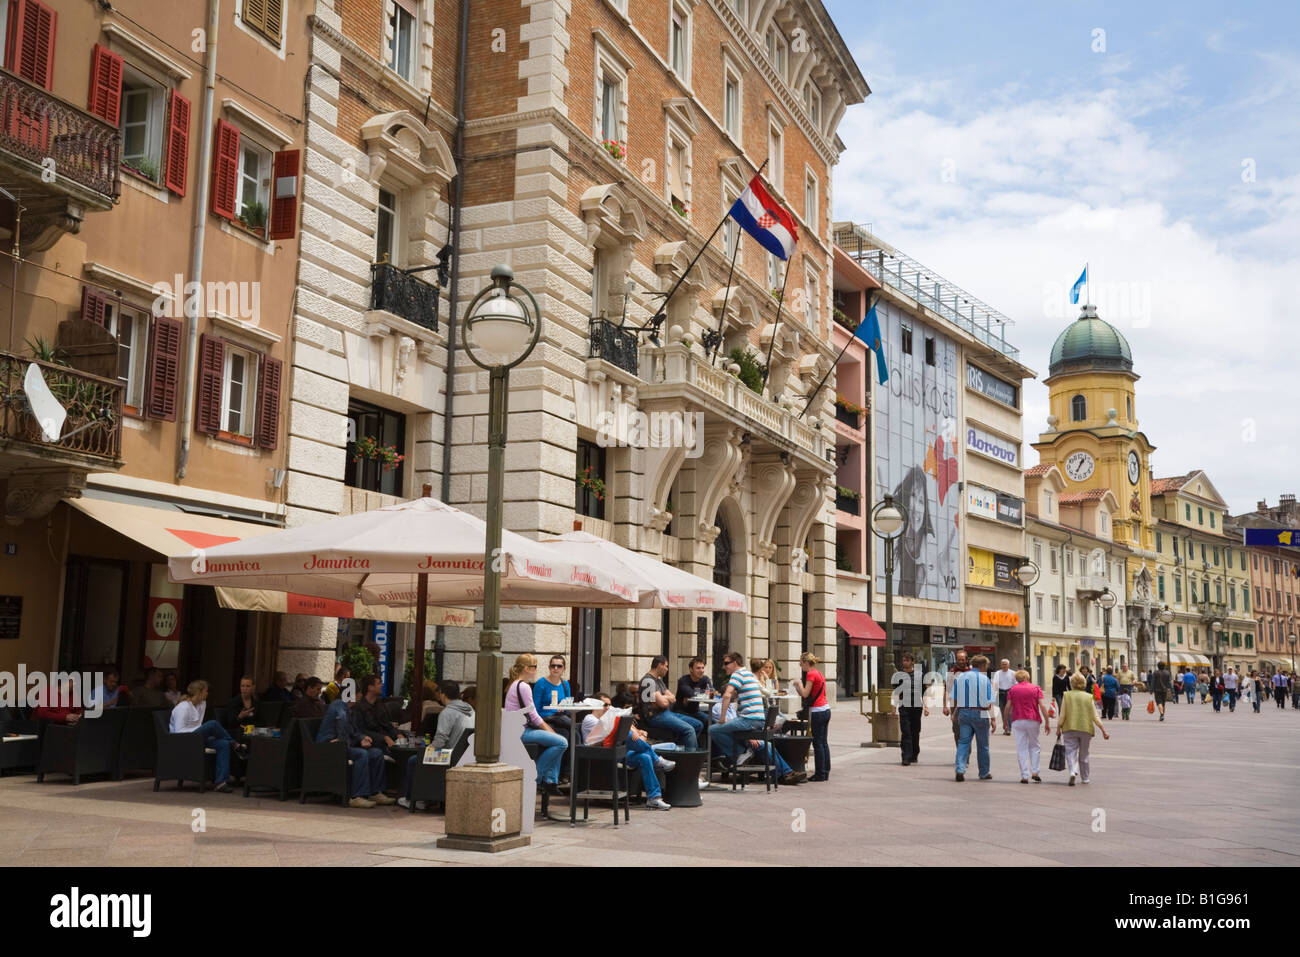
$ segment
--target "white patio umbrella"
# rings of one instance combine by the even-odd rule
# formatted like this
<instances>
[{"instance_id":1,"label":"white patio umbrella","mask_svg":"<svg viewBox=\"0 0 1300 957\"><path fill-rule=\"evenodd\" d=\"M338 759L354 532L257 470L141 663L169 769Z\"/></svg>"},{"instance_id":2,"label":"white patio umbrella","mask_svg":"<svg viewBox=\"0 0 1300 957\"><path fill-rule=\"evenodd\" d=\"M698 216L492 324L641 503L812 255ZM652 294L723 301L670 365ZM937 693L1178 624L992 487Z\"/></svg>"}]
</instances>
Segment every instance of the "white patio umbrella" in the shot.
<instances>
[{"instance_id":1,"label":"white patio umbrella","mask_svg":"<svg viewBox=\"0 0 1300 957\"><path fill-rule=\"evenodd\" d=\"M636 607L690 610L707 610L744 613L748 612L748 603L745 595L651 557L582 531L573 531L556 537L544 537L539 541L544 547L557 549L557 553L572 557L602 568L635 586L640 594Z\"/></svg>"}]
</instances>

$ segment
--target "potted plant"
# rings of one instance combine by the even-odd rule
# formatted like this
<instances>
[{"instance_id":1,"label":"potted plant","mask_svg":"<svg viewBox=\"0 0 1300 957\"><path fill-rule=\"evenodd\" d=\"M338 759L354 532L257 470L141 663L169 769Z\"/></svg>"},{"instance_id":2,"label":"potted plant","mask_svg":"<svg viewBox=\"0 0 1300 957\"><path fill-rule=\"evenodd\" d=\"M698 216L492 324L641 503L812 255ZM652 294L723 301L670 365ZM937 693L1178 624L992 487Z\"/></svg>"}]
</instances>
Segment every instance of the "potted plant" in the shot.
<instances>
[{"instance_id":1,"label":"potted plant","mask_svg":"<svg viewBox=\"0 0 1300 957\"><path fill-rule=\"evenodd\" d=\"M842 309L837 307L832 309L832 315L834 320L843 327L851 331L857 331L849 317Z\"/></svg>"},{"instance_id":2,"label":"potted plant","mask_svg":"<svg viewBox=\"0 0 1300 957\"><path fill-rule=\"evenodd\" d=\"M674 197L671 199L671 205L674 212L684 219L688 218L689 214L689 209L684 202Z\"/></svg>"},{"instance_id":3,"label":"potted plant","mask_svg":"<svg viewBox=\"0 0 1300 957\"><path fill-rule=\"evenodd\" d=\"M602 478L591 475L591 467L589 466L575 476L578 486L585 488L594 494L598 501L603 501L606 494L606 487Z\"/></svg>"},{"instance_id":4,"label":"potted plant","mask_svg":"<svg viewBox=\"0 0 1300 957\"><path fill-rule=\"evenodd\" d=\"M606 140L602 142L602 146L611 157L616 160L621 161L626 157L626 143L622 141L612 140Z\"/></svg>"},{"instance_id":5,"label":"potted plant","mask_svg":"<svg viewBox=\"0 0 1300 957\"><path fill-rule=\"evenodd\" d=\"M844 486L837 486L837 490L836 505L839 510L856 515L859 511L859 502L862 497L862 494Z\"/></svg>"},{"instance_id":6,"label":"potted plant","mask_svg":"<svg viewBox=\"0 0 1300 957\"><path fill-rule=\"evenodd\" d=\"M403 694L408 698L412 696L412 686L414 670L414 649L407 649L402 684ZM424 655L424 664L423 677L426 682L437 680L435 665L434 650L426 647Z\"/></svg>"},{"instance_id":7,"label":"potted plant","mask_svg":"<svg viewBox=\"0 0 1300 957\"><path fill-rule=\"evenodd\" d=\"M738 347L731 350L727 357L740 368L736 374L740 381L755 393L761 393L763 388L763 379L761 366L753 355L747 351Z\"/></svg>"},{"instance_id":8,"label":"potted plant","mask_svg":"<svg viewBox=\"0 0 1300 957\"><path fill-rule=\"evenodd\" d=\"M855 429L859 428L861 423L860 417L866 414L867 410L863 407L837 394L835 400L837 420Z\"/></svg>"},{"instance_id":9,"label":"potted plant","mask_svg":"<svg viewBox=\"0 0 1300 957\"><path fill-rule=\"evenodd\" d=\"M255 200L244 204L243 209L238 219L241 224L251 231L260 234L264 231L267 221L267 210L266 206Z\"/></svg>"},{"instance_id":10,"label":"potted plant","mask_svg":"<svg viewBox=\"0 0 1300 957\"><path fill-rule=\"evenodd\" d=\"M141 157L130 161L123 161L122 166L129 171L155 184L159 182L159 165L147 157Z\"/></svg>"},{"instance_id":11,"label":"potted plant","mask_svg":"<svg viewBox=\"0 0 1300 957\"><path fill-rule=\"evenodd\" d=\"M376 673L376 662L374 657L364 644L352 644L345 647L338 662L349 669L351 677L356 683L357 688L361 688L361 681L365 678Z\"/></svg>"},{"instance_id":12,"label":"potted plant","mask_svg":"<svg viewBox=\"0 0 1300 957\"><path fill-rule=\"evenodd\" d=\"M353 463L359 463L364 459L380 462L385 472L395 469L404 461L405 456L399 453L395 445L383 445L373 436L366 436L357 441L353 459Z\"/></svg>"}]
</instances>

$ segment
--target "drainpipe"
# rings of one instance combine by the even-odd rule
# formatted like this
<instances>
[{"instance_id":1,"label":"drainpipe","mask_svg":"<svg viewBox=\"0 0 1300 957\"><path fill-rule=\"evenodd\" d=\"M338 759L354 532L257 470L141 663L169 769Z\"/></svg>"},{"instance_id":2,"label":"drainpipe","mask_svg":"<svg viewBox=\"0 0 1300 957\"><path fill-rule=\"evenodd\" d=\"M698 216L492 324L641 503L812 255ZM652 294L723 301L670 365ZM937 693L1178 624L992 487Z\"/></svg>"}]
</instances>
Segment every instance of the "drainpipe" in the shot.
<instances>
[{"instance_id":1,"label":"drainpipe","mask_svg":"<svg viewBox=\"0 0 1300 957\"><path fill-rule=\"evenodd\" d=\"M220 12L220 0L209 0L203 102L200 120L199 175L192 230L189 283L202 284L206 220L210 189L212 140L217 41ZM186 348L184 375L180 384L183 396L183 409L180 421L180 444L176 475L178 480L186 478L193 426L195 399L195 376L198 346L198 297L185 297L183 288L173 292L185 302Z\"/></svg>"},{"instance_id":2,"label":"drainpipe","mask_svg":"<svg viewBox=\"0 0 1300 957\"><path fill-rule=\"evenodd\" d=\"M463 192L467 47L469 31L469 0L460 0L460 28L457 61L456 116L457 123L453 149L456 176L451 183L451 218L450 241L452 248L447 325L447 359L440 499L447 501L450 496L451 459L458 296L460 269L460 241ZM444 677L444 658L446 646L445 626L437 626L435 641L435 672L439 680Z\"/></svg>"},{"instance_id":3,"label":"drainpipe","mask_svg":"<svg viewBox=\"0 0 1300 957\"><path fill-rule=\"evenodd\" d=\"M1058 568L1060 580L1061 602L1062 600L1061 615L1062 635L1068 640L1068 627L1067 623L1068 613L1065 573L1065 548L1072 544L1072 533L1067 533L1066 541L1062 546ZM1080 641L1080 650L1082 653L1082 645ZM1059 515L1059 504L1058 506L1058 517Z\"/></svg>"}]
</instances>

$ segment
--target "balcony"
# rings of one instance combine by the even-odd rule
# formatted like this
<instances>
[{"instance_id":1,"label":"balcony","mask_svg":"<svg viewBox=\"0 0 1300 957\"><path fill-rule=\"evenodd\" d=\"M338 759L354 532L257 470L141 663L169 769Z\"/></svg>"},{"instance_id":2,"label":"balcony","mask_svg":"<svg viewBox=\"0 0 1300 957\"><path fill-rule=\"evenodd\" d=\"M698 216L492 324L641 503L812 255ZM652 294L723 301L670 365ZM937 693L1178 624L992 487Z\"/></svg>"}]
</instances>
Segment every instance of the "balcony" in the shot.
<instances>
[{"instance_id":1,"label":"balcony","mask_svg":"<svg viewBox=\"0 0 1300 957\"><path fill-rule=\"evenodd\" d=\"M835 408L835 413L836 421L843 424L855 431L861 429L861 417L858 412L848 410L837 402Z\"/></svg>"},{"instance_id":2,"label":"balcony","mask_svg":"<svg viewBox=\"0 0 1300 957\"><path fill-rule=\"evenodd\" d=\"M856 516L860 514L860 505L861 495L847 490L837 488L836 503L837 510Z\"/></svg>"},{"instance_id":3,"label":"balcony","mask_svg":"<svg viewBox=\"0 0 1300 957\"><path fill-rule=\"evenodd\" d=\"M590 322L590 358L603 360L633 375L637 375L639 367L638 352L638 336L635 328L622 328L603 318L592 318Z\"/></svg>"},{"instance_id":4,"label":"balcony","mask_svg":"<svg viewBox=\"0 0 1300 957\"><path fill-rule=\"evenodd\" d=\"M20 236L25 253L47 249L65 232L77 233L86 212L109 210L120 193L120 134L115 127L5 70L0 70L0 166L5 187L19 198L22 208ZM0 236L12 236L15 216L11 206L0 210Z\"/></svg>"},{"instance_id":5,"label":"balcony","mask_svg":"<svg viewBox=\"0 0 1300 957\"><path fill-rule=\"evenodd\" d=\"M86 473L118 470L123 464L120 457L123 387L120 382L81 372L71 368L0 352L0 480L6 480L5 519L13 524L45 515L62 497L75 496L84 485ZM67 412L60 442L45 442L40 425L31 411L24 389L24 378L33 363L39 366L50 391Z\"/></svg>"},{"instance_id":6,"label":"balcony","mask_svg":"<svg viewBox=\"0 0 1300 957\"><path fill-rule=\"evenodd\" d=\"M438 294L436 286L408 274L390 263L382 262L372 264L371 309L384 311L435 332L439 329L435 311Z\"/></svg>"}]
</instances>

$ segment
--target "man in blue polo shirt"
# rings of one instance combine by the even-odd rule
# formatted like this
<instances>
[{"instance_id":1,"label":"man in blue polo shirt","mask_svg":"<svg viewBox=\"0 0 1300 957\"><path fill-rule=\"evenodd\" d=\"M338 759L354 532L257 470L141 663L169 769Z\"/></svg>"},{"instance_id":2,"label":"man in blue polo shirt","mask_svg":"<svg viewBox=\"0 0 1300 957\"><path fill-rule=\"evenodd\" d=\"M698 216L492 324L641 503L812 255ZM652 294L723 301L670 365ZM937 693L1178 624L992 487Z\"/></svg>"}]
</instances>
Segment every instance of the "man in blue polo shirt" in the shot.
<instances>
[{"instance_id":1,"label":"man in blue polo shirt","mask_svg":"<svg viewBox=\"0 0 1300 957\"><path fill-rule=\"evenodd\" d=\"M955 769L957 782L963 781L969 758L972 736L976 741L980 780L991 780L989 740L991 722L988 712L996 699L992 684L986 674L988 659L982 655L977 655L970 662L970 670L958 675L954 681L951 695L957 710L960 735L956 755ZM992 730L996 731L996 719L992 720Z\"/></svg>"}]
</instances>

